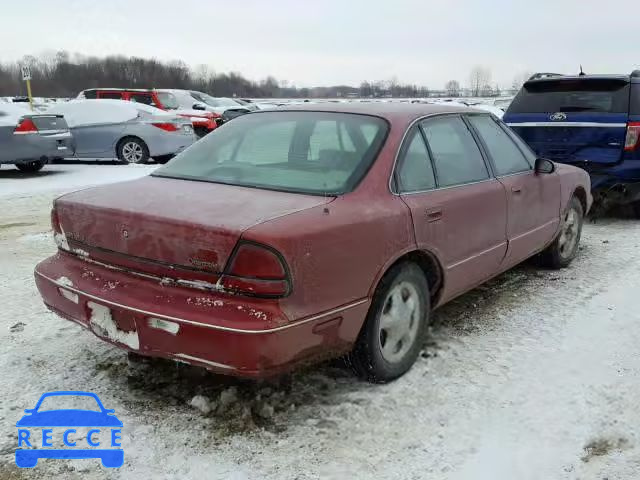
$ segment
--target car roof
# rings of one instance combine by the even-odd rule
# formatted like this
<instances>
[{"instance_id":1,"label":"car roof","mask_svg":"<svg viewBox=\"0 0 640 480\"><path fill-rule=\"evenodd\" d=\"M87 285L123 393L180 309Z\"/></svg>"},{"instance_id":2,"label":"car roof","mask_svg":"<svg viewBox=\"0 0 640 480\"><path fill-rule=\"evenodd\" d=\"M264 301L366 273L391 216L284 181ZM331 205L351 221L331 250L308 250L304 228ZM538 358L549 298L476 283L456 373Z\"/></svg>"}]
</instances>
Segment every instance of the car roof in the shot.
<instances>
[{"instance_id":1,"label":"car roof","mask_svg":"<svg viewBox=\"0 0 640 480\"><path fill-rule=\"evenodd\" d=\"M285 105L276 110L268 110L255 112L251 114L260 114L285 111L333 112L338 113L346 113L377 116L392 121L404 120L411 121L426 116L439 114L460 113L481 113L488 114L488 112L468 107L443 104L412 103L396 102L350 102L348 103L316 103L289 105Z\"/></svg>"},{"instance_id":2,"label":"car roof","mask_svg":"<svg viewBox=\"0 0 640 480\"><path fill-rule=\"evenodd\" d=\"M568 80L569 81L592 80L617 80L629 82L633 78L629 75L617 74L600 74L578 75L562 75L548 74L548 76L538 77L540 78L531 77L526 83L538 83L560 81Z\"/></svg>"},{"instance_id":3,"label":"car roof","mask_svg":"<svg viewBox=\"0 0 640 480\"><path fill-rule=\"evenodd\" d=\"M92 88L83 90L82 92L95 91L113 91L134 92L145 92L143 93L152 92L156 90L154 89L146 89L126 88L107 87L103 88Z\"/></svg>"}]
</instances>

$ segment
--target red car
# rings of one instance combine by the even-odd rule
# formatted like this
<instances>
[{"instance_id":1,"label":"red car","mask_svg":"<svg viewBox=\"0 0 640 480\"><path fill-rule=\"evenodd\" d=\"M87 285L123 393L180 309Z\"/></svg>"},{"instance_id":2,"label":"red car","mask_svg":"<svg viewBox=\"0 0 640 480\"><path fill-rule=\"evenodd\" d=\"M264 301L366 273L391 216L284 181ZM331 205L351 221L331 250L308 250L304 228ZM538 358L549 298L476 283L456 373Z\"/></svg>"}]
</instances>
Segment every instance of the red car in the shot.
<instances>
[{"instance_id":1,"label":"red car","mask_svg":"<svg viewBox=\"0 0 640 480\"><path fill-rule=\"evenodd\" d=\"M214 112L207 112L199 110L188 110L181 108L174 96L170 92L151 89L132 89L110 88L98 88L83 90L77 98L92 99L113 99L129 101L141 103L155 107L164 110L171 111L180 116L191 119L195 132L200 138L209 133L223 123L223 119L221 115Z\"/></svg>"},{"instance_id":2,"label":"red car","mask_svg":"<svg viewBox=\"0 0 640 480\"><path fill-rule=\"evenodd\" d=\"M246 115L224 125L145 178L64 195L55 201L51 219L60 251L37 266L34 278L46 305L61 316L79 324L118 347L144 355L166 357L243 377L267 377L306 362L347 354L357 373L370 380L384 383L406 373L418 356L432 310L536 254L551 267L566 267L576 255L584 216L591 206L589 177L583 170L537 158L517 136L491 114L462 107L389 103L312 105Z\"/></svg>"}]
</instances>

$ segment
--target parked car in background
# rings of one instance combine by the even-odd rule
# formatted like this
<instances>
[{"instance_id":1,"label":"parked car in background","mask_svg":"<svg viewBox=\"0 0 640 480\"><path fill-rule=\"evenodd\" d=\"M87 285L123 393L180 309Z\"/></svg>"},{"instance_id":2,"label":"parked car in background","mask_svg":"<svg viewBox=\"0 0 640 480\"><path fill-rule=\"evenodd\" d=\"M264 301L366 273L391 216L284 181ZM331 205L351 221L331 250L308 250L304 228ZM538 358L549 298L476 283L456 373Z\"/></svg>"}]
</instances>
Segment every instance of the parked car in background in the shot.
<instances>
[{"instance_id":1,"label":"parked car in background","mask_svg":"<svg viewBox=\"0 0 640 480\"><path fill-rule=\"evenodd\" d=\"M504 110L503 110L497 106L484 103L469 103L468 106L477 109L483 110L494 114L497 118L502 119L504 115Z\"/></svg>"},{"instance_id":2,"label":"parked car in background","mask_svg":"<svg viewBox=\"0 0 640 480\"><path fill-rule=\"evenodd\" d=\"M432 309L540 252L543 263L555 268L567 266L577 254L583 219L591 204L589 178L585 171L539 158L499 120L483 111L440 105L385 103L294 106L242 116L205 138L146 178L71 193L55 200L52 219L59 252L35 267L36 283L46 305L61 316L77 322L118 347L146 355L168 357L231 375L265 378L300 364L346 353L358 374L374 382L390 381L410 369L421 349ZM83 274L88 265L101 280L98 284ZM101 287L106 281L127 287L107 290Z\"/></svg>"},{"instance_id":3,"label":"parked car in background","mask_svg":"<svg viewBox=\"0 0 640 480\"><path fill-rule=\"evenodd\" d=\"M163 91L152 89L130 89L109 88L87 89L78 95L78 99L112 99L129 101L146 105L170 112L188 119L192 122L195 133L199 136L203 136L216 128L222 121L219 115L199 109L193 109L192 106L185 105L181 105L175 95L167 91Z\"/></svg>"},{"instance_id":4,"label":"parked car in background","mask_svg":"<svg viewBox=\"0 0 640 480\"><path fill-rule=\"evenodd\" d=\"M238 99L226 97L214 97L203 92L191 91L191 95L205 105L207 109L221 114L229 110L239 110L252 111L257 110L257 107L248 102Z\"/></svg>"},{"instance_id":5,"label":"parked car in background","mask_svg":"<svg viewBox=\"0 0 640 480\"><path fill-rule=\"evenodd\" d=\"M503 98L505 97L501 97L494 100L493 105L501 109L501 110L506 111L506 110L513 100L513 98L511 97Z\"/></svg>"},{"instance_id":6,"label":"parked car in background","mask_svg":"<svg viewBox=\"0 0 640 480\"><path fill-rule=\"evenodd\" d=\"M537 154L557 162L578 166L589 172L595 201L601 210L617 204L630 204L640 219L640 70L628 75L588 75L568 76L556 74L536 74L526 82L507 110L504 119L529 145Z\"/></svg>"},{"instance_id":7,"label":"parked car in background","mask_svg":"<svg viewBox=\"0 0 640 480\"><path fill-rule=\"evenodd\" d=\"M179 116L146 105L118 100L76 100L52 105L48 111L65 117L74 137L74 149L72 153L74 157L84 159L116 159L128 163L145 163L151 157L157 161L164 162L190 145L196 140L191 122Z\"/></svg>"},{"instance_id":8,"label":"parked car in background","mask_svg":"<svg viewBox=\"0 0 640 480\"><path fill-rule=\"evenodd\" d=\"M48 162L53 159L66 156L72 151L72 137L67 124L62 115L34 113L26 106L4 102L0 102L0 164L13 164L20 170L26 172L34 172L40 170Z\"/></svg>"},{"instance_id":9,"label":"parked car in background","mask_svg":"<svg viewBox=\"0 0 640 480\"><path fill-rule=\"evenodd\" d=\"M215 116L216 121L219 125L236 117L257 109L257 108L229 98L217 98L198 91L173 89L169 90L156 90L166 95L170 95L174 97L180 109L192 108L199 111L206 111Z\"/></svg>"}]
</instances>

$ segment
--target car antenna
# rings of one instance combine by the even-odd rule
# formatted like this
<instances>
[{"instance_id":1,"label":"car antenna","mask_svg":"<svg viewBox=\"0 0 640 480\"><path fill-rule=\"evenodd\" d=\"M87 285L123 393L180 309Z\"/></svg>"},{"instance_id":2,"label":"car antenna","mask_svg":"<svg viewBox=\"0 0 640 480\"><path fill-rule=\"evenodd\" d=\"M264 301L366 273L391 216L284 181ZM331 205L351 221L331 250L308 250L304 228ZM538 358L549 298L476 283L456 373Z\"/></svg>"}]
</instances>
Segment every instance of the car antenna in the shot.
<instances>
[{"instance_id":1,"label":"car antenna","mask_svg":"<svg viewBox=\"0 0 640 480\"><path fill-rule=\"evenodd\" d=\"M580 71L579 76L585 76L586 74L584 73L582 65L580 65Z\"/></svg>"}]
</instances>

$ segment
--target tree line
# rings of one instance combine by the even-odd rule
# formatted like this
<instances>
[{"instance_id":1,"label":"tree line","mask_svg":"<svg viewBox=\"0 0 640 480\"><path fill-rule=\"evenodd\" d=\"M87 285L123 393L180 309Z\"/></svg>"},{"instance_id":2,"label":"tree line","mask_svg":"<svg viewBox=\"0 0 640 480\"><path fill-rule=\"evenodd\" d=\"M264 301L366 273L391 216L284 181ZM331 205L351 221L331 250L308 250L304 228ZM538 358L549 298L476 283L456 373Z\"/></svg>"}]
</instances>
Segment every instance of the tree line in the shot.
<instances>
[{"instance_id":1,"label":"tree line","mask_svg":"<svg viewBox=\"0 0 640 480\"><path fill-rule=\"evenodd\" d=\"M391 97L466 96L496 96L501 93L500 89L491 83L491 71L485 67L474 67L470 75L468 88L463 88L457 80L448 81L444 90L431 90L425 86L401 83L394 77L387 81L364 81L358 86L344 85L308 88L298 87L285 80L281 81L271 76L258 81L250 80L236 72L224 73L212 71L206 64L191 68L182 61L161 61L154 59L121 56L91 57L62 51L38 56L25 56L17 63L0 63L0 96L26 95L20 67L27 65L31 70L34 97L75 97L83 89L101 87L138 88L170 88L198 90L217 96L230 96L256 98L314 98L359 97L366 98ZM514 80L514 89L522 85L515 85L521 80ZM518 79L525 78L526 74L521 74Z\"/></svg>"}]
</instances>

